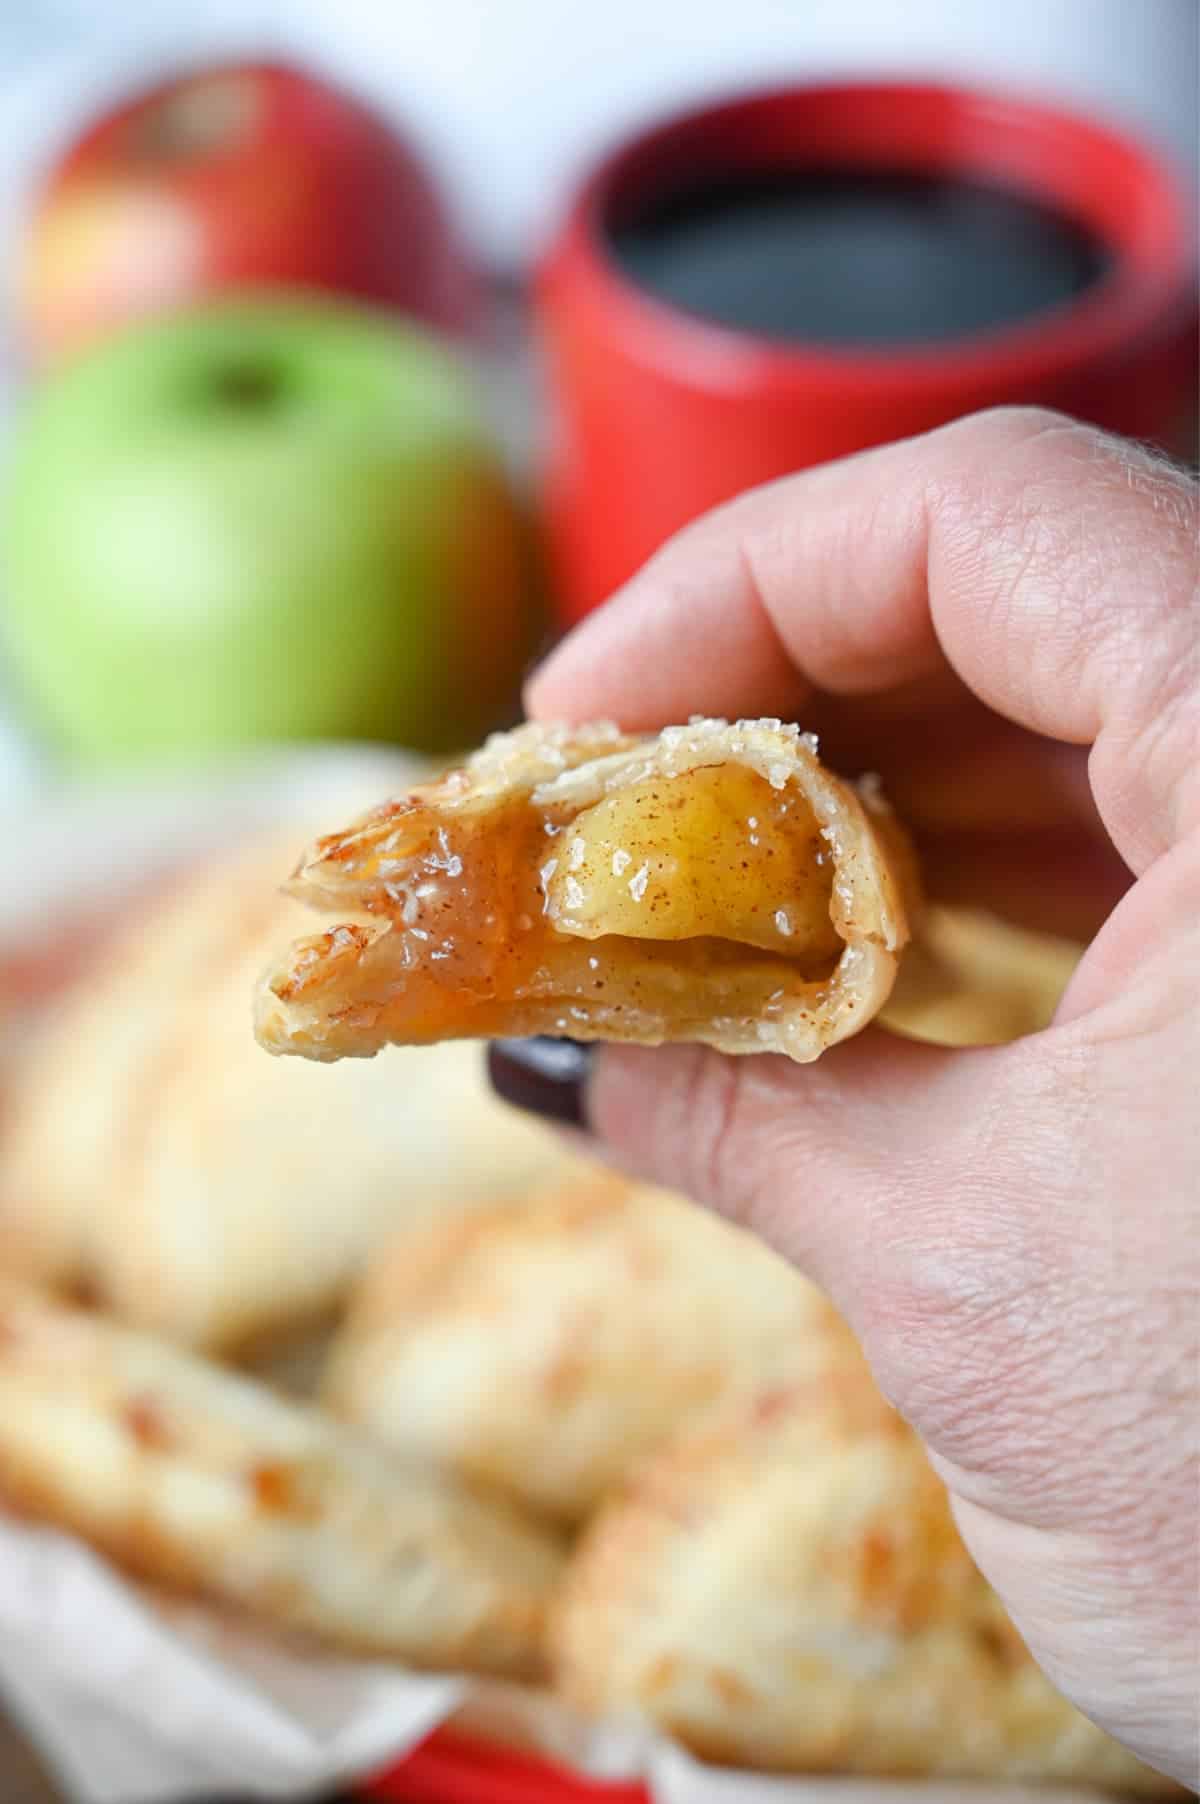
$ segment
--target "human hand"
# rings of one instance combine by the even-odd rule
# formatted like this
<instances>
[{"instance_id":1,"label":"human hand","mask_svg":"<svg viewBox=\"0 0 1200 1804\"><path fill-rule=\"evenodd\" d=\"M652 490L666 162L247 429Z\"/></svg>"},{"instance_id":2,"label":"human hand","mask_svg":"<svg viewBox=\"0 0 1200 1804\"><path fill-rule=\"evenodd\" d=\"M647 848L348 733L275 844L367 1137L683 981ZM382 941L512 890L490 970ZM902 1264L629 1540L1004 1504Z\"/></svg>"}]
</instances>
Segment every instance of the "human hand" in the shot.
<instances>
[{"instance_id":1,"label":"human hand","mask_svg":"<svg viewBox=\"0 0 1200 1804\"><path fill-rule=\"evenodd\" d=\"M751 1227L826 1287L860 1335L882 1388L922 1435L951 1492L962 1533L1048 1674L1069 1698L1154 1766L1197 1782L1200 1627L1200 631L1196 485L1147 454L1051 414L1003 409L757 490L689 527L561 647L530 686L532 715L651 728L696 714L789 716L817 729L834 768L872 767L921 840L931 892L980 902L1034 925L1095 936L1049 1031L1003 1047L948 1052L870 1030L811 1067L769 1057L728 1059L702 1048L602 1049L586 1088L588 1124L622 1161Z\"/></svg>"}]
</instances>

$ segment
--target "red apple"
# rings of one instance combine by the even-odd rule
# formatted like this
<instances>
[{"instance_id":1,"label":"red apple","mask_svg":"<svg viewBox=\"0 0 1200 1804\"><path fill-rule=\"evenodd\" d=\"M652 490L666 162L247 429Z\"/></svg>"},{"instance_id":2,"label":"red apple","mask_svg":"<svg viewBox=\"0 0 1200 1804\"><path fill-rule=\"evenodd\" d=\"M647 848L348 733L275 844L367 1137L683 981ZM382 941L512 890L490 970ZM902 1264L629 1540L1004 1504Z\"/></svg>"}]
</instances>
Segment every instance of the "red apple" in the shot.
<instances>
[{"instance_id":1,"label":"red apple","mask_svg":"<svg viewBox=\"0 0 1200 1804\"><path fill-rule=\"evenodd\" d=\"M350 96L302 71L273 63L243 63L204 68L150 89L97 122L71 146L52 173L31 221L19 286L28 349L36 364L54 361L139 316L232 289L284 287L330 290L393 306L435 327L457 332L471 321L474 297L472 280L428 176L414 151L395 130Z\"/></svg>"}]
</instances>

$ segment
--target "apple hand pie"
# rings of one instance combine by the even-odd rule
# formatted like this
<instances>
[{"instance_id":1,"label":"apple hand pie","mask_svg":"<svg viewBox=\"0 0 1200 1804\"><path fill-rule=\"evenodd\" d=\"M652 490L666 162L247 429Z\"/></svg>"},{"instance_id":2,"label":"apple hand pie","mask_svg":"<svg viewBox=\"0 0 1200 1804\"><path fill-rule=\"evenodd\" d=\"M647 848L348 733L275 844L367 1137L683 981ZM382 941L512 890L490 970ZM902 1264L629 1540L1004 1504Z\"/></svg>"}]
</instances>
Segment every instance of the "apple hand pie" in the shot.
<instances>
[{"instance_id":1,"label":"apple hand pie","mask_svg":"<svg viewBox=\"0 0 1200 1804\"><path fill-rule=\"evenodd\" d=\"M329 929L296 943L262 981L255 1010L258 1038L269 1050L323 1060L372 1055L384 1046L459 1038L546 1034L647 1044L697 1040L731 1053L780 1052L805 1063L867 1024L887 999L908 934L914 872L907 841L872 784L844 782L821 766L814 738L778 721L696 721L649 738L626 736L607 723L577 729L532 724L493 738L462 768L372 811L346 830L317 841L294 874L290 893L336 916Z\"/></svg>"},{"instance_id":2,"label":"apple hand pie","mask_svg":"<svg viewBox=\"0 0 1200 1804\"><path fill-rule=\"evenodd\" d=\"M548 1182L524 1200L508 1200L400 1234L391 1250L372 1263L337 1337L321 1388L325 1406L373 1438L470 1482L489 1485L542 1514L576 1522L586 1516L632 1465L717 1398L779 1374L819 1371L839 1355L839 1337L848 1334L821 1293L755 1238L674 1195L598 1170Z\"/></svg>"},{"instance_id":3,"label":"apple hand pie","mask_svg":"<svg viewBox=\"0 0 1200 1804\"><path fill-rule=\"evenodd\" d=\"M638 1716L710 1762L764 1770L1107 1787L1123 1796L1184 1797L1181 1789L1143 1766L1058 1694L1036 1664L958 1535L947 1495L913 1431L886 1404L849 1335L830 1345L838 1367L723 1401L641 1465L584 1529L551 1612L550 1645L557 1687L572 1704L599 1716ZM964 1798L962 1783L936 1795Z\"/></svg>"},{"instance_id":4,"label":"apple hand pie","mask_svg":"<svg viewBox=\"0 0 1200 1804\"><path fill-rule=\"evenodd\" d=\"M343 1652L426 1667L467 1669L511 1677L534 1677L542 1666L544 1618L562 1569L558 1537L489 1494L390 1455L311 1409L162 1342L60 1304L32 1289L0 1279L0 1501L15 1510L79 1536L109 1559L157 1587L204 1597Z\"/></svg>"}]
</instances>

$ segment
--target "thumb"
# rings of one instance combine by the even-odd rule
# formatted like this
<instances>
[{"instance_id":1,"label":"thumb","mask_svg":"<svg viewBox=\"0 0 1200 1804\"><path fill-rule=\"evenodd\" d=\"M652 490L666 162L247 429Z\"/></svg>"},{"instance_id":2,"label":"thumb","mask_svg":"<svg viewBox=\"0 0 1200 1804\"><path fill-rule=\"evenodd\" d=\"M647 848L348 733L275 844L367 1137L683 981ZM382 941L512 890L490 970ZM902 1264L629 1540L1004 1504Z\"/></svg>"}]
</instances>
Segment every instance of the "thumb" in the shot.
<instances>
[{"instance_id":1,"label":"thumb","mask_svg":"<svg viewBox=\"0 0 1200 1804\"><path fill-rule=\"evenodd\" d=\"M1087 1240L1076 1161L1068 1155L1087 1108L1086 1062L1071 1030L1054 1030L1003 1046L953 1051L902 1039L873 1027L814 1064L802 1066L771 1056L735 1059L695 1047L601 1049L586 1088L588 1124L623 1167L693 1197L761 1238L827 1291L862 1342L881 1388L937 1449L961 1467L989 1463L1004 1395L1022 1392L1026 1426L1046 1408L1038 1401L1050 1354L1032 1391L1012 1368L1043 1342L1045 1321L1058 1323L1054 1276L1064 1247Z\"/></svg>"},{"instance_id":2,"label":"thumb","mask_svg":"<svg viewBox=\"0 0 1200 1804\"><path fill-rule=\"evenodd\" d=\"M587 1088L587 1123L619 1163L655 1183L681 1191L755 1233L829 1290L852 1316L856 1293L870 1285L884 1247L896 1236L901 1211L907 1217L945 1190L964 1153L948 1125L972 1120L995 1061L990 1050L964 1054L901 1039L875 1027L838 1047L836 1056L803 1067L781 1057L730 1058L700 1046L598 1048Z\"/></svg>"},{"instance_id":3,"label":"thumb","mask_svg":"<svg viewBox=\"0 0 1200 1804\"><path fill-rule=\"evenodd\" d=\"M1056 1365L1075 1357L1061 1327L1066 1293L1086 1262L1079 1253L1111 1240L1105 1221L1088 1220L1098 1175L1080 1166L1095 1138L1086 1131L1093 1087L1085 1023L1081 1021L1001 1046L950 1050L904 1039L874 1026L807 1066L773 1055L733 1058L693 1045L646 1048L545 1043L555 1069L539 1060L536 1086L513 1083L513 1048L492 1047L493 1079L506 1099L591 1131L613 1161L648 1180L686 1194L761 1238L827 1292L860 1339L882 1390L940 1454L960 1471L994 1467L997 1444L1005 1443L999 1489L1011 1484L1013 1468L1062 1446L1053 1421ZM1010 1448L1004 1416L1021 1422L1021 1449Z\"/></svg>"}]
</instances>

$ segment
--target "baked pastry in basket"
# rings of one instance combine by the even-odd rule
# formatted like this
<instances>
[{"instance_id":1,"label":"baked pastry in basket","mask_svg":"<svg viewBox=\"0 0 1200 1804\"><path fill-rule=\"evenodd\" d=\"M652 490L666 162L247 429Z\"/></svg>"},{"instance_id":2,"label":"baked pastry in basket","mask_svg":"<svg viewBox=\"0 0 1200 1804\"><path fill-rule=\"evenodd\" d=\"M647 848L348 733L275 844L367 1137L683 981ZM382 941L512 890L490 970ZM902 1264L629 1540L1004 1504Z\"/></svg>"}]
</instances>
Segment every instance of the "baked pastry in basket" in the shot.
<instances>
[{"instance_id":1,"label":"baked pastry in basket","mask_svg":"<svg viewBox=\"0 0 1200 1804\"><path fill-rule=\"evenodd\" d=\"M655 1456L591 1525L570 1562L552 1624L551 1645L559 1686L573 1702L599 1714L636 1712L713 1762L772 1770L1090 1784L1148 1796L1185 1795L1135 1760L1063 1699L1041 1673L957 1535L946 1493L913 1433L877 1392L860 1353L844 1340L838 1371L729 1402Z\"/></svg>"},{"instance_id":2,"label":"baked pastry in basket","mask_svg":"<svg viewBox=\"0 0 1200 1804\"><path fill-rule=\"evenodd\" d=\"M627 737L608 724L575 729L531 724L492 739L462 768L372 811L346 830L317 841L292 877L291 893L332 915L331 927L302 940L268 970L257 999L257 1031L267 1049L322 1060L373 1054L384 1046L478 1036L549 1034L627 1042L701 1041L732 1053L775 1051L805 1062L868 1023L888 997L908 934L914 870L905 837L872 785L843 782L820 764L814 739L778 722L700 720L650 737Z\"/></svg>"},{"instance_id":3,"label":"baked pastry in basket","mask_svg":"<svg viewBox=\"0 0 1200 1804\"><path fill-rule=\"evenodd\" d=\"M79 1535L133 1573L164 1587L191 1591L342 1650L416 1664L528 1677L540 1668L545 1607L562 1565L557 1540L500 1502L390 1456L319 1414L190 1354L0 1280L0 1501Z\"/></svg>"},{"instance_id":4,"label":"baked pastry in basket","mask_svg":"<svg viewBox=\"0 0 1200 1804\"><path fill-rule=\"evenodd\" d=\"M922 912L919 931L906 954L896 984L880 1019L885 1026L921 1039L958 1047L1005 1042L1048 1027L1081 955L1082 947L1068 940L1019 928L981 909L930 903Z\"/></svg>"},{"instance_id":5,"label":"baked pastry in basket","mask_svg":"<svg viewBox=\"0 0 1200 1804\"><path fill-rule=\"evenodd\" d=\"M350 1063L331 1073L265 1057L252 1036L249 998L264 961L305 926L305 910L278 891L279 878L301 835L216 855L158 899L140 903L15 1072L0 1123L0 1267L92 1293L120 1315L187 1344L239 1354L302 1332L336 1305L368 1256L408 1220L522 1190L566 1159L556 1137L495 1100L487 1087L479 1048L461 1043L402 1055L385 1067Z\"/></svg>"},{"instance_id":6,"label":"baked pastry in basket","mask_svg":"<svg viewBox=\"0 0 1200 1804\"><path fill-rule=\"evenodd\" d=\"M374 1436L468 1477L498 1485L526 1504L568 1519L587 1513L638 1458L729 1388L761 1381L771 1371L819 1370L845 1329L821 1294L761 1243L680 1198L602 1171L555 1182L526 1201L504 1202L407 1233L368 1273L336 1341L322 1393L327 1405Z\"/></svg>"}]
</instances>

